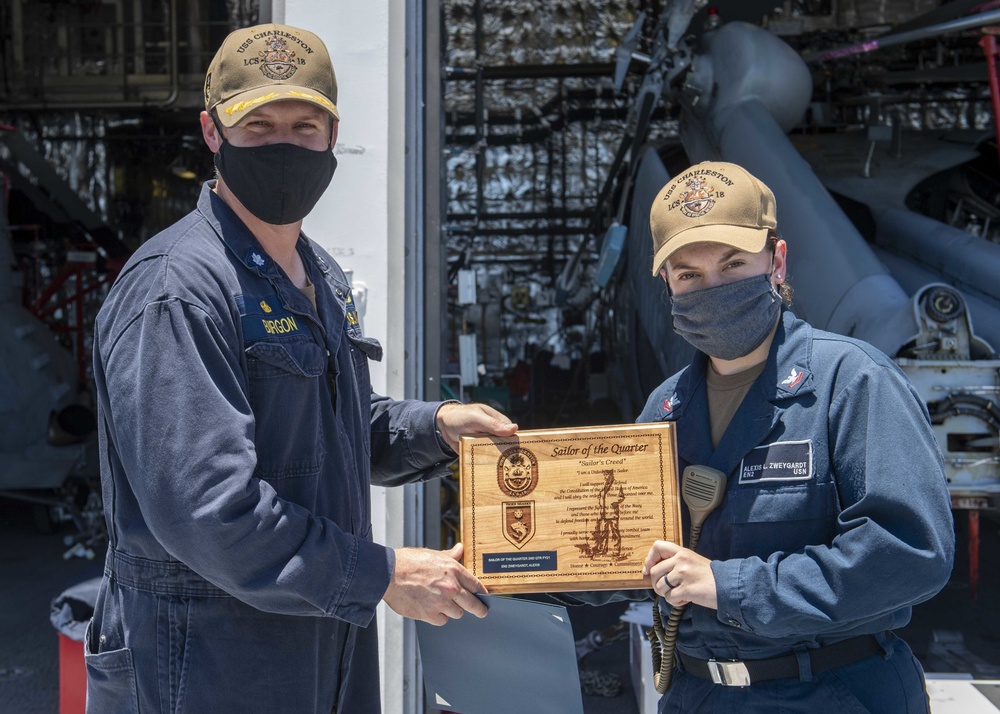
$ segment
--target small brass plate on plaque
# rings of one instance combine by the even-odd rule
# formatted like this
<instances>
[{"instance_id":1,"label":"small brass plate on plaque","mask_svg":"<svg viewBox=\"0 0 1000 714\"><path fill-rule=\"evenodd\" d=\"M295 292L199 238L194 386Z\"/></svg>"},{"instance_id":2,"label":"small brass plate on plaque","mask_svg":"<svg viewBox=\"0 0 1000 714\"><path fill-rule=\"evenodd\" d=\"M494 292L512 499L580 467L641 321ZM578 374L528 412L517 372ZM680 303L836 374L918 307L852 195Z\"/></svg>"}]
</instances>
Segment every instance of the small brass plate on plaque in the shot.
<instances>
[{"instance_id":1,"label":"small brass plate on plaque","mask_svg":"<svg viewBox=\"0 0 1000 714\"><path fill-rule=\"evenodd\" d=\"M675 424L667 422L628 425L523 431L512 437L462 437L460 446L461 532L465 550L464 565L493 593L516 593L649 588L649 580L641 575L642 564L654 540L680 541L680 505L678 491Z\"/></svg>"}]
</instances>

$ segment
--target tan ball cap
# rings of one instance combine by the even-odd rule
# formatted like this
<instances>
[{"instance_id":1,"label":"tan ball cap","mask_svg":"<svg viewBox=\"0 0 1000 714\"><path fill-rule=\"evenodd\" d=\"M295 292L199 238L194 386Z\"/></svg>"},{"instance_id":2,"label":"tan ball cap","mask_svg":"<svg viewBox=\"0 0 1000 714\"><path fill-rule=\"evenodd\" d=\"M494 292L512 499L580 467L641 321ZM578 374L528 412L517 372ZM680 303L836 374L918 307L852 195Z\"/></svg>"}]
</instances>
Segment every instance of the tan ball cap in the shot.
<instances>
[{"instance_id":1,"label":"tan ball cap","mask_svg":"<svg viewBox=\"0 0 1000 714\"><path fill-rule=\"evenodd\" d=\"M286 100L297 100L311 103L325 110L336 120L340 119L337 107L337 81L329 54L323 42L313 33L287 25L267 24L236 30L227 36L214 58L206 75L204 92L207 111L216 110L219 121L227 128L235 126L253 110L270 102Z\"/></svg>"},{"instance_id":2,"label":"tan ball cap","mask_svg":"<svg viewBox=\"0 0 1000 714\"><path fill-rule=\"evenodd\" d=\"M650 223L654 253L651 273L656 276L668 258L679 249L698 242L719 242L750 253L763 251L769 231L776 228L776 210L774 196L770 189L740 166L724 162L704 162L691 167L669 182L660 190L650 209Z\"/></svg>"}]
</instances>

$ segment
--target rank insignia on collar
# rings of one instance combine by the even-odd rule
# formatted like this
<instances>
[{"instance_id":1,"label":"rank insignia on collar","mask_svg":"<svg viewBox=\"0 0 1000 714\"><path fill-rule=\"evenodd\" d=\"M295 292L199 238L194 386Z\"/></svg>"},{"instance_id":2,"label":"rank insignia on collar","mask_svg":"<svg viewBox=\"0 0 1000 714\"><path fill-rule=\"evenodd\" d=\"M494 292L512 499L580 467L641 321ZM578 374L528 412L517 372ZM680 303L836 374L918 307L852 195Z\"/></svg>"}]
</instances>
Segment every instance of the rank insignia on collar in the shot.
<instances>
[{"instance_id":1,"label":"rank insignia on collar","mask_svg":"<svg viewBox=\"0 0 1000 714\"><path fill-rule=\"evenodd\" d=\"M360 338L362 335L359 315L354 303L352 294L348 291L345 302L345 327L347 331L351 336Z\"/></svg>"},{"instance_id":2,"label":"rank insignia on collar","mask_svg":"<svg viewBox=\"0 0 1000 714\"><path fill-rule=\"evenodd\" d=\"M256 250L251 250L247 257L246 261L249 266L255 266L258 268L263 268L266 263L266 259Z\"/></svg>"},{"instance_id":3,"label":"rank insignia on collar","mask_svg":"<svg viewBox=\"0 0 1000 714\"><path fill-rule=\"evenodd\" d=\"M795 394L801 387L809 376L810 372L797 366L793 366L789 374L784 379L779 382L779 386L790 393Z\"/></svg>"}]
</instances>

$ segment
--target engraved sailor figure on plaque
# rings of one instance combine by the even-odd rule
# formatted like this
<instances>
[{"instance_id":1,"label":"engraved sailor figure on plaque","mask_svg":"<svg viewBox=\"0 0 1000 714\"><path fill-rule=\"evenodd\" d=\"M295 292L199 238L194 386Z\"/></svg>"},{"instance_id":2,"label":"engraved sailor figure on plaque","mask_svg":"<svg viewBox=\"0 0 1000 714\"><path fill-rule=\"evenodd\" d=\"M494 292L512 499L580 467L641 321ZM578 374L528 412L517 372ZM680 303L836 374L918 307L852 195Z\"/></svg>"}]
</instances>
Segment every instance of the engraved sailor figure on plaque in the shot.
<instances>
[{"instance_id":1,"label":"engraved sailor figure on plaque","mask_svg":"<svg viewBox=\"0 0 1000 714\"><path fill-rule=\"evenodd\" d=\"M614 561L624 560L628 557L622 555L622 539L620 527L621 505L625 500L624 488L621 483L617 483L618 488L616 498L609 503L608 497L616 483L614 470L604 470L605 480L598 497L597 516L593 530L584 530L585 542L575 544L581 553L592 560L602 557L608 557ZM592 536L592 542L587 536Z\"/></svg>"}]
</instances>

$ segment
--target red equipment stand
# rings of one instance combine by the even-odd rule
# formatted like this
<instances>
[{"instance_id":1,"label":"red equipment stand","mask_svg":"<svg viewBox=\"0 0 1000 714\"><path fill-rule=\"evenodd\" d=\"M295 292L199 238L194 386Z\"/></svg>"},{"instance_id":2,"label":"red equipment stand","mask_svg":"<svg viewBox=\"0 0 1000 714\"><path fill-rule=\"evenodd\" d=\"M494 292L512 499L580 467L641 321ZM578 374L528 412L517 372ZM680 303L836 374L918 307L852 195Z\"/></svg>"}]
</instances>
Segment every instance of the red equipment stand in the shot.
<instances>
[{"instance_id":1,"label":"red equipment stand","mask_svg":"<svg viewBox=\"0 0 1000 714\"><path fill-rule=\"evenodd\" d=\"M86 671L84 657L84 643L72 639L59 632L59 714L85 714L86 696Z\"/></svg>"}]
</instances>

